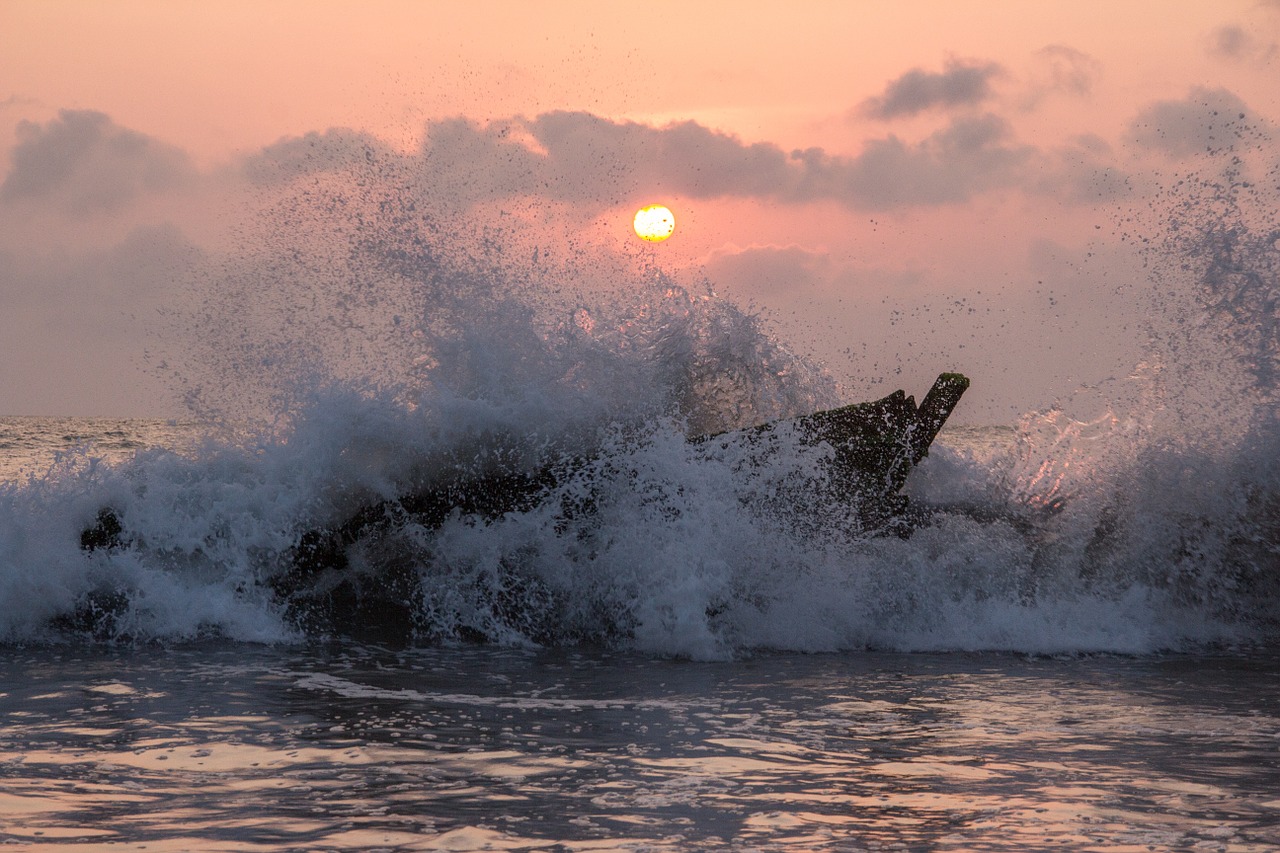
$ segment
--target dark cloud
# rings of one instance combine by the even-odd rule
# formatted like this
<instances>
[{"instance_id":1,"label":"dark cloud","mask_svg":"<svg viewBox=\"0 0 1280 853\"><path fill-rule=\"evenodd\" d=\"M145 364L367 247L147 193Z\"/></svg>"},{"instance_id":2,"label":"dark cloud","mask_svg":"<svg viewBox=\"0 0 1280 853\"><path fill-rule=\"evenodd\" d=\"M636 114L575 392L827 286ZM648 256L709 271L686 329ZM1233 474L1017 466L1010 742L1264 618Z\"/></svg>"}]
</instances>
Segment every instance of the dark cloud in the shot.
<instances>
[{"instance_id":1,"label":"dark cloud","mask_svg":"<svg viewBox=\"0 0 1280 853\"><path fill-rule=\"evenodd\" d=\"M997 63L964 62L951 60L943 72L931 72L920 69L912 69L888 84L882 96L870 99L862 104L861 113L876 118L886 120L902 116L911 116L927 110L938 108L947 109L976 106L987 100L992 95L991 80L1004 71Z\"/></svg>"},{"instance_id":2,"label":"dark cloud","mask_svg":"<svg viewBox=\"0 0 1280 853\"><path fill-rule=\"evenodd\" d=\"M44 125L25 121L17 126L17 144L11 154L12 167L0 190L0 204L41 203L74 216L84 216L115 211L142 195L162 191L183 182L194 173L186 154L143 134L119 127L104 113L81 110L61 110L57 118Z\"/></svg>"},{"instance_id":3,"label":"dark cloud","mask_svg":"<svg viewBox=\"0 0 1280 853\"><path fill-rule=\"evenodd\" d=\"M835 201L857 210L961 202L975 193L1014 183L1034 150L1010 143L1007 123L993 115L961 117L917 144L894 137L871 141L857 157L832 156L817 148L787 152L769 143L750 144L690 121L659 128L630 122L615 122L581 112L557 112L483 127L462 119L431 125L423 155L426 177L436 192L462 205L521 195L539 195L587 207L612 205L635 197L636 193L667 193L695 198L752 197L785 202Z\"/></svg>"},{"instance_id":4,"label":"dark cloud","mask_svg":"<svg viewBox=\"0 0 1280 853\"><path fill-rule=\"evenodd\" d=\"M1253 118L1244 102L1228 90L1196 88L1184 100L1155 102L1141 112L1131 124L1132 138L1139 146L1175 157L1182 157L1222 148L1232 143L1257 120Z\"/></svg>"}]
</instances>

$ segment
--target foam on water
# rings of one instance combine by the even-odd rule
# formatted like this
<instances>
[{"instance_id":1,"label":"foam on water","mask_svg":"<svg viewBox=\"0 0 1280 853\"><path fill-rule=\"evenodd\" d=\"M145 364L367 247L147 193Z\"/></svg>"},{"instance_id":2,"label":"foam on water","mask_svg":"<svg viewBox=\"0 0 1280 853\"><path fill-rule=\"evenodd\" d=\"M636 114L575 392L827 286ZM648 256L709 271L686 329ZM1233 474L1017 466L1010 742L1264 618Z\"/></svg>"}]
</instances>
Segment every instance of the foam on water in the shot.
<instances>
[{"instance_id":1,"label":"foam on water","mask_svg":"<svg viewBox=\"0 0 1280 853\"><path fill-rule=\"evenodd\" d=\"M455 513L436 531L407 522L355 556L350 572L408 571L420 580L415 632L422 642L475 638L510 644L607 642L665 654L718 657L753 649L1010 649L1034 652L1147 651L1212 643L1266 641L1274 633L1280 560L1280 431L1277 427L1277 227L1267 207L1237 201L1261 190L1236 173L1171 189L1178 220L1145 230L1156 290L1149 359L1132 374L1024 418L1012 447L938 446L908 486L917 501L940 509L909 538L868 536L849 520L848 506L795 498L794 481L816 476L821 449L797 446L763 461L685 438L829 407L841 401L831 380L766 333L759 317L677 283L657 268L585 250L557 260L522 246L519 234L441 225L396 167L371 161L370 171L295 187L272 205L249 248L211 262L198 302L172 316L183 350L163 365L216 436L185 455L150 448L119 464L66 456L42 478L0 485L0 636L18 642L87 635L168 640L214 635L243 640L288 641L299 628L270 590L305 531L340 524L365 505L430 488L445 471L566 466L548 501L489 522ZM116 510L128 547L85 553L78 538L104 505Z\"/></svg>"}]
</instances>

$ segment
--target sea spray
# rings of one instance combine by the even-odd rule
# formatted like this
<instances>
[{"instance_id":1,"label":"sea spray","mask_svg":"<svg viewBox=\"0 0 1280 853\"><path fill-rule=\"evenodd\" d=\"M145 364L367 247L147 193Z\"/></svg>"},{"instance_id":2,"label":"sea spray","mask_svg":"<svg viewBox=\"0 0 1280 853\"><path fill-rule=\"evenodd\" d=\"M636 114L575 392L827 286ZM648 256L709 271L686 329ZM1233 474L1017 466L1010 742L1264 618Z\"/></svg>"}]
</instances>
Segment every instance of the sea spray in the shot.
<instances>
[{"instance_id":1,"label":"sea spray","mask_svg":"<svg viewBox=\"0 0 1280 853\"><path fill-rule=\"evenodd\" d=\"M1275 631L1280 585L1280 526L1276 521L1280 488L1277 360L1280 356L1280 229L1274 213L1280 172L1266 161L1266 144L1211 156L1203 171L1168 180L1150 208L1121 218L1126 237L1142 253L1148 273L1146 358L1126 377L1083 389L1045 411L1029 414L1020 425L1019 444L988 491L1013 514L1033 521L1039 574L1057 577L1074 590L1099 592L1114 601L1141 592L1159 619L1206 635Z\"/></svg>"},{"instance_id":2,"label":"sea spray","mask_svg":"<svg viewBox=\"0 0 1280 853\"><path fill-rule=\"evenodd\" d=\"M0 629L9 641L91 637L135 641L213 638L278 641L334 632L376 635L390 625L414 642L603 643L674 655L725 657L756 649L1011 649L1031 652L1148 651L1208 643L1266 640L1274 629L1276 590L1275 262L1274 224L1238 221L1182 184L1170 190L1183 213L1176 221L1144 225L1156 294L1147 360L1127 378L1102 384L1024 419L1010 448L941 442L908 486L922 508L909 538L868 534L845 503L821 500L824 448L797 445L760 459L687 438L813 411L842 402L832 380L767 334L762 319L651 266L586 249L575 258L530 251L519 232L446 220L395 160L380 154L270 185L268 212L239 248L211 258L189 304L171 315L165 368L197 414L221 430L189 454L145 450L121 465L70 457L32 483L0 486ZM371 507L391 511L376 535L344 549L342 570L317 576L317 595L341 595L346 582L405 593L393 613L348 608L349 621L315 621L275 593L310 531L338 528ZM532 504L492 517L457 510L430 527L393 514L395 502L463 471L493 471L561 471ZM86 552L79 544L104 507L120 519L120 537ZM1234 177L1211 185L1237 194L1248 183Z\"/></svg>"}]
</instances>

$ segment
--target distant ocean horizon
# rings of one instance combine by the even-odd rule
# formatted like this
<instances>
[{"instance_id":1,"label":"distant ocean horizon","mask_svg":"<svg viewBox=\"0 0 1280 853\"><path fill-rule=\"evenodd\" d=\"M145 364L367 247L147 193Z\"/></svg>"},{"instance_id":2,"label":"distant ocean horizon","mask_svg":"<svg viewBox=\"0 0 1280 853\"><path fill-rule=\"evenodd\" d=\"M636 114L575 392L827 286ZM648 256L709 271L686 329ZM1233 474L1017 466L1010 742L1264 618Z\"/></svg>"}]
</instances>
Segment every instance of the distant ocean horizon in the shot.
<instances>
[{"instance_id":1,"label":"distant ocean horizon","mask_svg":"<svg viewBox=\"0 0 1280 853\"><path fill-rule=\"evenodd\" d=\"M141 449L152 448L168 450L182 455L193 453L214 432L209 426L191 418L78 416L16 415L0 417L0 482L21 480L46 474L54 463L96 458L113 465L127 461ZM1015 427L1007 426L946 425L939 440L944 444L980 447L1013 441Z\"/></svg>"},{"instance_id":2,"label":"distant ocean horizon","mask_svg":"<svg viewBox=\"0 0 1280 853\"><path fill-rule=\"evenodd\" d=\"M147 417L90 417L22 415L0 417L0 482L44 474L56 461L95 457L112 464L122 463L142 448L155 447L168 449L178 453L190 453L200 442L205 429L194 420Z\"/></svg>"}]
</instances>

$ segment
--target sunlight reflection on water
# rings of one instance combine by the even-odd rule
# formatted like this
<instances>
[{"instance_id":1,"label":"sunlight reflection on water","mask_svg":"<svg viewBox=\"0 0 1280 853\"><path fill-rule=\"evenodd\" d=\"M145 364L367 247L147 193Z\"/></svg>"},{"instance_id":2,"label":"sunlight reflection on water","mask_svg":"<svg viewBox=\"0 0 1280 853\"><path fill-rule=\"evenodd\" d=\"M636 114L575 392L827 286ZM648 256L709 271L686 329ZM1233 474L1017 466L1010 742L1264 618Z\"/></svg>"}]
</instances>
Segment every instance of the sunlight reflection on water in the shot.
<instances>
[{"instance_id":1,"label":"sunlight reflection on water","mask_svg":"<svg viewBox=\"0 0 1280 853\"><path fill-rule=\"evenodd\" d=\"M962 849L1273 849L1280 840L1280 725L1275 658L1029 659L1005 655L769 655L731 663L694 663L621 655L444 649L398 652L351 646L306 650L234 647L106 652L10 649L3 653L0 740L0 841L57 844L81 850L145 845L148 850L435 849L467 850Z\"/></svg>"}]
</instances>

